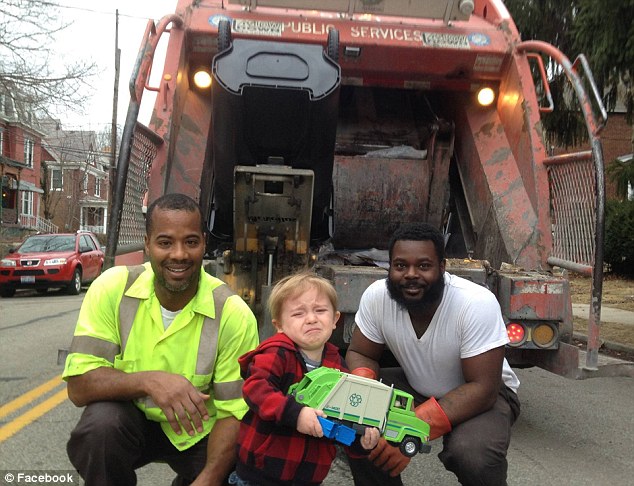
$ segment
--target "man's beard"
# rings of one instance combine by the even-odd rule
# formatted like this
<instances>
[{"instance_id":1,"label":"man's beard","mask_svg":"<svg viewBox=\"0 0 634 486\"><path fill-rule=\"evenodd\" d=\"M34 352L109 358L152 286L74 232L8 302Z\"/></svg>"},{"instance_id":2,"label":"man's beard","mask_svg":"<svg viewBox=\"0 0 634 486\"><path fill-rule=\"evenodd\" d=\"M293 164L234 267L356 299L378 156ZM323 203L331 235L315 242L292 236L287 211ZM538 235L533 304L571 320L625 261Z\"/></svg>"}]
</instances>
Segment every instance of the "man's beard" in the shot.
<instances>
[{"instance_id":1,"label":"man's beard","mask_svg":"<svg viewBox=\"0 0 634 486\"><path fill-rule=\"evenodd\" d=\"M187 290L195 281L195 277L199 277L196 275L192 275L192 278L182 282L178 285L173 285L169 283L161 276L155 276L160 285L169 291L173 293L181 293Z\"/></svg>"},{"instance_id":2,"label":"man's beard","mask_svg":"<svg viewBox=\"0 0 634 486\"><path fill-rule=\"evenodd\" d=\"M163 275L161 271L162 267L159 266L158 268L153 268L155 276L156 282L161 286L170 292L175 293L180 293L184 292L197 282L200 275L194 271L190 277L190 278L175 285L168 282Z\"/></svg>"},{"instance_id":3,"label":"man's beard","mask_svg":"<svg viewBox=\"0 0 634 486\"><path fill-rule=\"evenodd\" d=\"M386 281L386 285L391 298L408 311L412 310L423 310L430 305L439 301L442 296L444 288L444 276L442 273L440 277L426 288L422 296L419 300L414 300L408 299L403 295L401 287L395 283L388 277Z\"/></svg>"}]
</instances>

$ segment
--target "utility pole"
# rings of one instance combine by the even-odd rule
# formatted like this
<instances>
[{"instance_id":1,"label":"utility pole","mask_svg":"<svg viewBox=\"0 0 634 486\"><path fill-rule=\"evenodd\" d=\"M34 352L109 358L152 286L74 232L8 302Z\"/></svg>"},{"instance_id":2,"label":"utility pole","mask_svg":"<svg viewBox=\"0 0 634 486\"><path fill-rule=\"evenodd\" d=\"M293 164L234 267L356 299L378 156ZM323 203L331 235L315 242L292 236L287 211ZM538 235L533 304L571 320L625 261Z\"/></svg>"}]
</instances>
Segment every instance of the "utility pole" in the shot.
<instances>
[{"instance_id":1,"label":"utility pole","mask_svg":"<svg viewBox=\"0 0 634 486\"><path fill-rule=\"evenodd\" d=\"M115 20L115 74L113 100L112 122L111 126L110 159L109 182L109 208L111 208L114 195L114 185L116 174L117 148L117 115L118 93L120 66L120 57L121 51L118 46L118 36L119 18L118 9L116 9ZM110 212L109 217L113 217L111 211Z\"/></svg>"}]
</instances>

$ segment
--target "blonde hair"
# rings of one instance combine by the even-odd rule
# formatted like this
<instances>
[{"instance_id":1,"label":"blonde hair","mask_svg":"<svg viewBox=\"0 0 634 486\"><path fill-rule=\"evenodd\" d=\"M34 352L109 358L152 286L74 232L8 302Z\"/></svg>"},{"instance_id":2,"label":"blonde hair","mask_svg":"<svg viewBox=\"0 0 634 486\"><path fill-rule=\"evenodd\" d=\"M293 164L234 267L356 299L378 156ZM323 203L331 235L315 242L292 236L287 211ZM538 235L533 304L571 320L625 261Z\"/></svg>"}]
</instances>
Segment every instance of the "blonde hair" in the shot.
<instances>
[{"instance_id":1,"label":"blonde hair","mask_svg":"<svg viewBox=\"0 0 634 486\"><path fill-rule=\"evenodd\" d=\"M325 295L333 306L335 312L338 304L337 294L331 282L326 279L311 272L304 271L296 274L285 277L276 283L272 291L268 300L268 308L272 319L278 320L280 316L284 302L315 287L319 293Z\"/></svg>"}]
</instances>

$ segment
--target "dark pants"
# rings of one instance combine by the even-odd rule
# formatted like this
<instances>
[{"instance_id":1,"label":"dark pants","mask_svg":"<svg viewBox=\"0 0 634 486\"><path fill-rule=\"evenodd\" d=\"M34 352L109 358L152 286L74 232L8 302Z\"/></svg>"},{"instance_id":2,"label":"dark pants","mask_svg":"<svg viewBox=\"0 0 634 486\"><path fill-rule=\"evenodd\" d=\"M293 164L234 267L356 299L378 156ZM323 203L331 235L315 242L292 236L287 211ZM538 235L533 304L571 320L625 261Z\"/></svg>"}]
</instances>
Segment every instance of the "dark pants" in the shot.
<instances>
[{"instance_id":1,"label":"dark pants","mask_svg":"<svg viewBox=\"0 0 634 486\"><path fill-rule=\"evenodd\" d=\"M84 480L87 486L135 486L137 482L135 470L149 463L159 461L167 463L178 475L173 484L178 486L191 484L206 464L207 440L203 439L186 451L178 451L163 432L159 423L148 420L142 412L130 402L97 402L87 406L71 435L67 448L69 459Z\"/></svg>"},{"instance_id":2,"label":"dark pants","mask_svg":"<svg viewBox=\"0 0 634 486\"><path fill-rule=\"evenodd\" d=\"M506 457L511 435L511 427L519 415L520 407L517 395L503 384L493 408L465 422L454 427L452 431L443 437L443 449L438 455L445 468L455 474L462 485L469 486L506 486L507 470L508 466ZM391 477L385 472L366 459L349 459L355 486L399 486L403 484L400 477ZM393 385L397 388L413 394L416 406L427 399L414 391L406 380L401 368L387 368L380 371L380 376L384 383Z\"/></svg>"}]
</instances>

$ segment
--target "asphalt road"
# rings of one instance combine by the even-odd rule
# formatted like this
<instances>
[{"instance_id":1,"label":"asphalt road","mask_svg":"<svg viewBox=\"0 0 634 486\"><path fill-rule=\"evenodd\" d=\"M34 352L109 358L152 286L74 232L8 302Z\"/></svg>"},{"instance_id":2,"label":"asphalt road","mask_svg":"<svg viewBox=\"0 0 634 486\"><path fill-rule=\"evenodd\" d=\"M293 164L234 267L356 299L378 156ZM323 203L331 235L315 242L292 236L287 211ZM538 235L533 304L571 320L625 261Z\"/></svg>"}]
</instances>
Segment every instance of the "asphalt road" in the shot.
<instances>
[{"instance_id":1,"label":"asphalt road","mask_svg":"<svg viewBox=\"0 0 634 486\"><path fill-rule=\"evenodd\" d=\"M514 428L509 454L509 485L523 486L542 485L631 485L634 477L634 413L634 378L597 378L581 381L568 380L536 368L517 371L521 381L520 394L522 413ZM65 454L65 443L81 412L64 397L64 386L57 378L63 369L57 362L57 350L68 346L83 295L69 296L58 293L41 296L19 292L14 299L0 299L0 484L5 484L3 475L22 471L61 472L73 470ZM453 476L445 471L436 456L443 445L435 440L431 454L416 456L404 474L405 485L457 485ZM139 485L169 485L174 474L164 465L150 465L139 471ZM337 460L324 486L353 484L344 462ZM49 384L49 390L36 390L43 384Z\"/></svg>"}]
</instances>

